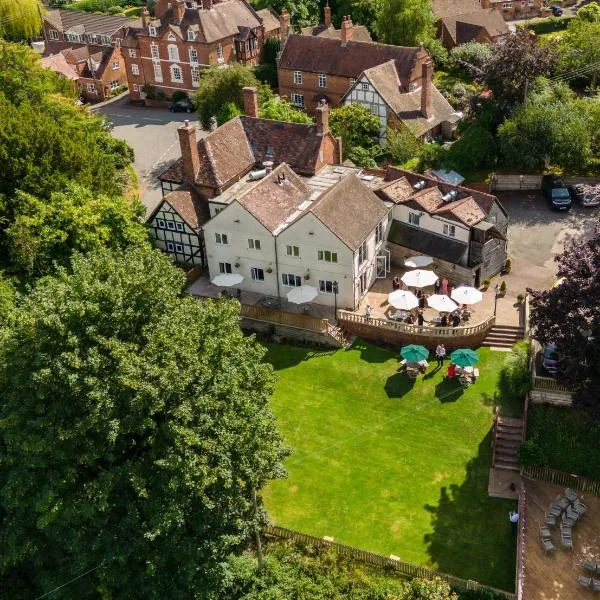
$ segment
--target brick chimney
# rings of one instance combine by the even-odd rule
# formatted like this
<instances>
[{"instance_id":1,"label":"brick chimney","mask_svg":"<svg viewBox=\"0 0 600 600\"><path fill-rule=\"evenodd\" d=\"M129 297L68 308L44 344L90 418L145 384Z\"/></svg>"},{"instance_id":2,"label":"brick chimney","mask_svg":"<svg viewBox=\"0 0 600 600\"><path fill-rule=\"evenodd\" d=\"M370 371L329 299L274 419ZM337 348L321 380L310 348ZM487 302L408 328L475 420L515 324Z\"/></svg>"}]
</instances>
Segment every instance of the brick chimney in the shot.
<instances>
[{"instance_id":1,"label":"brick chimney","mask_svg":"<svg viewBox=\"0 0 600 600\"><path fill-rule=\"evenodd\" d=\"M342 46L345 46L347 42L351 39L353 31L353 24L350 16L345 16L342 21L340 35L341 33L341 40Z\"/></svg>"},{"instance_id":2,"label":"brick chimney","mask_svg":"<svg viewBox=\"0 0 600 600\"><path fill-rule=\"evenodd\" d=\"M180 24L183 19L185 12L186 7L184 0L175 0L173 7L173 16L175 23Z\"/></svg>"},{"instance_id":3,"label":"brick chimney","mask_svg":"<svg viewBox=\"0 0 600 600\"><path fill-rule=\"evenodd\" d=\"M190 124L188 120L184 120L184 125L178 128L180 147L183 163L183 168L185 180L191 183L195 183L196 175L199 170L199 156L196 135L196 128Z\"/></svg>"},{"instance_id":4,"label":"brick chimney","mask_svg":"<svg viewBox=\"0 0 600 600\"><path fill-rule=\"evenodd\" d=\"M329 115L329 111L327 103L321 103L316 109L315 117L316 121L317 133L318 136L322 136L326 135L329 131L329 125L328 121Z\"/></svg>"},{"instance_id":5,"label":"brick chimney","mask_svg":"<svg viewBox=\"0 0 600 600\"><path fill-rule=\"evenodd\" d=\"M432 115L431 102L432 71L433 71L432 63L428 60L422 64L421 99L421 112L425 118L429 119Z\"/></svg>"},{"instance_id":6,"label":"brick chimney","mask_svg":"<svg viewBox=\"0 0 600 600\"><path fill-rule=\"evenodd\" d=\"M329 2L327 2L324 8L324 23L325 27L329 28L331 25L331 9L328 3Z\"/></svg>"},{"instance_id":7,"label":"brick chimney","mask_svg":"<svg viewBox=\"0 0 600 600\"><path fill-rule=\"evenodd\" d=\"M259 110L257 88L255 87L244 87L242 91L243 91L243 96L244 114L249 117L257 118L259 115Z\"/></svg>"},{"instance_id":8,"label":"brick chimney","mask_svg":"<svg viewBox=\"0 0 600 600\"><path fill-rule=\"evenodd\" d=\"M145 28L147 28L149 24L150 20L150 14L146 6L145 8L145 5L141 12L141 16L142 26Z\"/></svg>"},{"instance_id":9,"label":"brick chimney","mask_svg":"<svg viewBox=\"0 0 600 600\"><path fill-rule=\"evenodd\" d=\"M281 11L279 19L280 23L280 37L282 42L286 39L290 32L290 22L291 24L289 13L285 9Z\"/></svg>"}]
</instances>

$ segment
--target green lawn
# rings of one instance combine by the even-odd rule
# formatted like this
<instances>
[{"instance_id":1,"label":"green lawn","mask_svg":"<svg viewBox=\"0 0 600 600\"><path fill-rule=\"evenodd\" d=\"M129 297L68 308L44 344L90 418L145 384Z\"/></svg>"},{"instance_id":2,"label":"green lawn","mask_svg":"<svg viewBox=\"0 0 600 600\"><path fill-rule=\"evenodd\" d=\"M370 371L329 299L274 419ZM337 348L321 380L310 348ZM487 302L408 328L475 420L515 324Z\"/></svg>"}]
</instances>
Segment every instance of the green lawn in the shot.
<instances>
[{"instance_id":1,"label":"green lawn","mask_svg":"<svg viewBox=\"0 0 600 600\"><path fill-rule=\"evenodd\" d=\"M319 351L282 345L270 345L267 357L281 376L271 402L281 430L294 452L285 463L290 477L270 484L262 493L271 519L280 525L318 536L333 535L337 541L386 555L394 554L406 561L507 590L514 589L515 541L510 530L508 511L515 508L515 502L488 498L487 491L493 405L507 400L499 392L499 374L505 354L480 348L480 379L465 392L453 382L443 382L442 373L432 364L427 374L412 382L399 372L396 354L358 340L349 351ZM519 410L513 401L505 414L513 414Z\"/></svg>"}]
</instances>

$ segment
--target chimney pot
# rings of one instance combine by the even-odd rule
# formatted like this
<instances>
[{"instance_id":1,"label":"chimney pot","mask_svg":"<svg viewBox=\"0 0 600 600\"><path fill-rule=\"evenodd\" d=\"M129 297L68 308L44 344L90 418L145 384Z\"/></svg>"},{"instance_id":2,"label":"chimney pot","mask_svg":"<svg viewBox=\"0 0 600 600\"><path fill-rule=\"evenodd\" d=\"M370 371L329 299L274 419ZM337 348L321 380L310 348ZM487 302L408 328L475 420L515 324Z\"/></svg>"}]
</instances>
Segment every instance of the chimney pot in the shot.
<instances>
[{"instance_id":1,"label":"chimney pot","mask_svg":"<svg viewBox=\"0 0 600 600\"><path fill-rule=\"evenodd\" d=\"M281 11L279 21L280 19L280 35L282 42L287 38L290 32L290 17L288 12L285 9Z\"/></svg>"},{"instance_id":2,"label":"chimney pot","mask_svg":"<svg viewBox=\"0 0 600 600\"><path fill-rule=\"evenodd\" d=\"M421 111L424 117L428 119L432 116L431 103L432 70L433 70L431 61L427 61L422 64L421 91L422 89L421 98Z\"/></svg>"},{"instance_id":3,"label":"chimney pot","mask_svg":"<svg viewBox=\"0 0 600 600\"><path fill-rule=\"evenodd\" d=\"M243 91L243 96L244 112L246 116L256 118L259 116L258 95L256 87L244 87L242 91Z\"/></svg>"},{"instance_id":4,"label":"chimney pot","mask_svg":"<svg viewBox=\"0 0 600 600\"><path fill-rule=\"evenodd\" d=\"M195 182L196 176L199 170L199 156L196 135L196 128L189 123L189 120L185 120L184 125L178 128L179 141L183 164L183 168L185 180L193 184Z\"/></svg>"},{"instance_id":5,"label":"chimney pot","mask_svg":"<svg viewBox=\"0 0 600 600\"><path fill-rule=\"evenodd\" d=\"M345 16L342 22L340 31L341 41L342 46L345 46L347 42L351 39L353 31L353 24L351 19L349 16Z\"/></svg>"},{"instance_id":6,"label":"chimney pot","mask_svg":"<svg viewBox=\"0 0 600 600\"><path fill-rule=\"evenodd\" d=\"M326 135L329 131L328 115L329 111L327 103L323 103L318 106L316 110L316 119L317 135L322 136Z\"/></svg>"},{"instance_id":7,"label":"chimney pot","mask_svg":"<svg viewBox=\"0 0 600 600\"><path fill-rule=\"evenodd\" d=\"M176 0L173 9L173 14L175 22L179 24L183 19L185 12L186 7L184 0Z\"/></svg>"},{"instance_id":8,"label":"chimney pot","mask_svg":"<svg viewBox=\"0 0 600 600\"><path fill-rule=\"evenodd\" d=\"M141 16L142 26L145 28L147 28L149 24L150 20L150 14L147 8L148 7L144 7L141 12Z\"/></svg>"},{"instance_id":9,"label":"chimney pot","mask_svg":"<svg viewBox=\"0 0 600 600\"><path fill-rule=\"evenodd\" d=\"M329 28L331 25L331 9L328 3L328 1L324 8L324 23L325 27Z\"/></svg>"}]
</instances>

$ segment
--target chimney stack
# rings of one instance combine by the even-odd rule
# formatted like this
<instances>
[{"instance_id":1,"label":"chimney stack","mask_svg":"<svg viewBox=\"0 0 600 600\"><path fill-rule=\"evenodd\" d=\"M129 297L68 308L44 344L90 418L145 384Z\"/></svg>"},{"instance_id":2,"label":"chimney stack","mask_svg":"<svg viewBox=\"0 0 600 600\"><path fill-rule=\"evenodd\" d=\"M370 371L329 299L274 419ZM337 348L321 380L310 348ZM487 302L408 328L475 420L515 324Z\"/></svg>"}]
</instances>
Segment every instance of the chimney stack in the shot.
<instances>
[{"instance_id":1,"label":"chimney stack","mask_svg":"<svg viewBox=\"0 0 600 600\"><path fill-rule=\"evenodd\" d=\"M141 12L141 16L142 26L145 28L147 28L149 24L150 20L150 14L146 6L145 5Z\"/></svg>"},{"instance_id":2,"label":"chimney stack","mask_svg":"<svg viewBox=\"0 0 600 600\"><path fill-rule=\"evenodd\" d=\"M428 119L432 116L431 105L431 96L432 74L433 69L431 61L428 60L422 64L422 76L421 87L422 91L421 96L421 111L424 117Z\"/></svg>"},{"instance_id":3,"label":"chimney stack","mask_svg":"<svg viewBox=\"0 0 600 600\"><path fill-rule=\"evenodd\" d=\"M324 8L324 23L325 27L329 28L331 25L331 9L328 3L329 2L327 2Z\"/></svg>"},{"instance_id":4,"label":"chimney stack","mask_svg":"<svg viewBox=\"0 0 600 600\"><path fill-rule=\"evenodd\" d=\"M156 19L159 19L166 13L170 6L170 0L157 0L154 9L154 15Z\"/></svg>"},{"instance_id":5,"label":"chimney stack","mask_svg":"<svg viewBox=\"0 0 600 600\"><path fill-rule=\"evenodd\" d=\"M184 0L175 0L173 8L173 14L174 20L178 25L182 21L184 16L186 7Z\"/></svg>"},{"instance_id":6,"label":"chimney stack","mask_svg":"<svg viewBox=\"0 0 600 600\"><path fill-rule=\"evenodd\" d=\"M257 118L259 114L258 95L256 87L244 87L242 91L243 91L243 96L244 114L249 117Z\"/></svg>"},{"instance_id":7,"label":"chimney stack","mask_svg":"<svg viewBox=\"0 0 600 600\"><path fill-rule=\"evenodd\" d=\"M189 120L185 120L183 125L178 128L179 141L183 164L183 168L185 180L192 184L195 182L196 176L199 170L199 156L196 135L196 128L189 123Z\"/></svg>"},{"instance_id":8,"label":"chimney stack","mask_svg":"<svg viewBox=\"0 0 600 600\"><path fill-rule=\"evenodd\" d=\"M488 9L490 8L490 4L489 0L480 0L480 5L482 9Z\"/></svg>"},{"instance_id":9,"label":"chimney stack","mask_svg":"<svg viewBox=\"0 0 600 600\"><path fill-rule=\"evenodd\" d=\"M317 107L315 116L316 118L317 135L322 136L326 135L329 131L328 115L329 111L327 103L322 103Z\"/></svg>"},{"instance_id":10,"label":"chimney stack","mask_svg":"<svg viewBox=\"0 0 600 600\"><path fill-rule=\"evenodd\" d=\"M341 33L341 45L345 46L347 42L352 38L352 32L353 24L350 16L345 16L342 21L340 35Z\"/></svg>"},{"instance_id":11,"label":"chimney stack","mask_svg":"<svg viewBox=\"0 0 600 600\"><path fill-rule=\"evenodd\" d=\"M288 12L285 9L281 11L279 19L280 21L280 38L283 43L290 33L290 17Z\"/></svg>"}]
</instances>

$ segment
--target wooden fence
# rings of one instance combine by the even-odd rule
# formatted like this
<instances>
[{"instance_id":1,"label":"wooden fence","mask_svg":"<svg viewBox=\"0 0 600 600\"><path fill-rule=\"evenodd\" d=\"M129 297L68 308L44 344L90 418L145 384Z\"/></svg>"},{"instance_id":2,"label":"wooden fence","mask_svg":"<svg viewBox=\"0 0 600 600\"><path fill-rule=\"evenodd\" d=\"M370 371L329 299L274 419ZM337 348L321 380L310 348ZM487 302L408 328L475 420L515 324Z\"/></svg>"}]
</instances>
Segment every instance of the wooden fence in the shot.
<instances>
[{"instance_id":1,"label":"wooden fence","mask_svg":"<svg viewBox=\"0 0 600 600\"><path fill-rule=\"evenodd\" d=\"M322 333L326 333L328 329L328 320L325 318L318 318L307 315L286 312L276 309L259 306L241 304L240 316L244 318L293 327Z\"/></svg>"},{"instance_id":2,"label":"wooden fence","mask_svg":"<svg viewBox=\"0 0 600 600\"><path fill-rule=\"evenodd\" d=\"M583 492L588 492L595 495L600 496L600 481L590 479L577 475L559 471L546 467L522 467L521 474L526 477L566 487L574 488Z\"/></svg>"},{"instance_id":3,"label":"wooden fence","mask_svg":"<svg viewBox=\"0 0 600 600\"><path fill-rule=\"evenodd\" d=\"M482 585L475 581L467 580L399 560L360 549L277 526L269 525L263 530L265 535L279 538L290 539L301 543L318 547L325 547L333 549L339 554L358 561L393 570L410 579L414 578L431 579L438 578L448 583L454 589L478 591L489 590L498 596L510 600L515 600L515 594L513 593Z\"/></svg>"},{"instance_id":4,"label":"wooden fence","mask_svg":"<svg viewBox=\"0 0 600 600\"><path fill-rule=\"evenodd\" d=\"M513 190L537 190L541 189L542 175L496 174L492 176L491 185L491 191L504 190L508 191Z\"/></svg>"},{"instance_id":5,"label":"wooden fence","mask_svg":"<svg viewBox=\"0 0 600 600\"><path fill-rule=\"evenodd\" d=\"M559 383L553 378L545 377L534 374L533 376L532 385L533 389L549 391L570 394L569 390L565 387Z\"/></svg>"},{"instance_id":6,"label":"wooden fence","mask_svg":"<svg viewBox=\"0 0 600 600\"><path fill-rule=\"evenodd\" d=\"M516 600L523 600L524 596L525 578L524 565L526 542L525 532L527 519L527 513L526 490L522 481L519 492L518 503L519 522L518 526L516 568L515 587Z\"/></svg>"},{"instance_id":7,"label":"wooden fence","mask_svg":"<svg viewBox=\"0 0 600 600\"><path fill-rule=\"evenodd\" d=\"M491 329L495 322L495 316L492 315L483 321L475 325L452 327L441 327L412 325L399 321L395 321L387 319L370 317L352 312L343 310L338 310L338 318L342 326L345 321L351 322L405 334L425 337L446 338L454 338L465 337Z\"/></svg>"}]
</instances>

